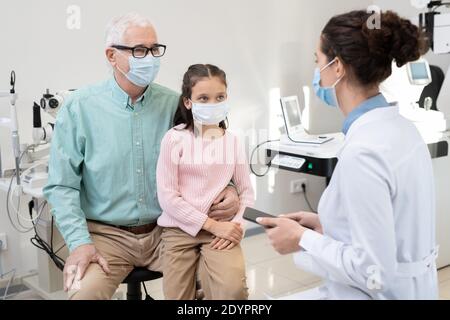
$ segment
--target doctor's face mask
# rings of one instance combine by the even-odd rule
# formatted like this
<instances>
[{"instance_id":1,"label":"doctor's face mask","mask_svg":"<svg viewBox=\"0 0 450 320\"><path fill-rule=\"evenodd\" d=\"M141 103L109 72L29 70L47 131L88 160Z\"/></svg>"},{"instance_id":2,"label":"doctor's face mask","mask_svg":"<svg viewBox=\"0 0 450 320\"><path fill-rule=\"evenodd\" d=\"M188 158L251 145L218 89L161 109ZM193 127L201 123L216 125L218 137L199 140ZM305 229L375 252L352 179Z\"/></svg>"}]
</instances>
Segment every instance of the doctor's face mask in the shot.
<instances>
[{"instance_id":1,"label":"doctor's face mask","mask_svg":"<svg viewBox=\"0 0 450 320\"><path fill-rule=\"evenodd\" d=\"M336 87L338 83L342 80L343 76L336 81L331 87L322 87L320 83L321 81L321 73L330 66L337 61L337 57L321 68L316 67L314 75L313 83L313 87L316 95L325 103L331 107L339 107L339 104L336 93Z\"/></svg>"}]
</instances>

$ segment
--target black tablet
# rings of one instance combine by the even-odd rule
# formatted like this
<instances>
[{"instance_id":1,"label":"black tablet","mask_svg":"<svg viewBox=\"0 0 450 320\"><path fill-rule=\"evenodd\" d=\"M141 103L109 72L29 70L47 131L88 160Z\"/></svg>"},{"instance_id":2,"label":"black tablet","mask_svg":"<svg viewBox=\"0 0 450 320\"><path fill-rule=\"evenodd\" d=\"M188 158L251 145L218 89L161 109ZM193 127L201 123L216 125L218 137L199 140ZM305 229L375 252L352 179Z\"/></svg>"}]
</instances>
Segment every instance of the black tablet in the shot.
<instances>
[{"instance_id":1,"label":"black tablet","mask_svg":"<svg viewBox=\"0 0 450 320\"><path fill-rule=\"evenodd\" d=\"M263 218L277 218L277 217L263 212L253 208L247 207L244 212L243 217L245 219L252 222L257 223L259 223L255 220L260 217Z\"/></svg>"}]
</instances>

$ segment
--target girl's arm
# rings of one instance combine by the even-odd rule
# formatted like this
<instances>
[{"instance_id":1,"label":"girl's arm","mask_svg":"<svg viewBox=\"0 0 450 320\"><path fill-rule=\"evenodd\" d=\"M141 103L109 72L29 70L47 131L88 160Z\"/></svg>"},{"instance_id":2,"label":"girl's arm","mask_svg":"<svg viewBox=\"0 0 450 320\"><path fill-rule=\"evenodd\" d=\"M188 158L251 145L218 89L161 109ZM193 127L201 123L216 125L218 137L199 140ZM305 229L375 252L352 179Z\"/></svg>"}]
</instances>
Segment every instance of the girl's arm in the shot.
<instances>
[{"instance_id":1,"label":"girl's arm","mask_svg":"<svg viewBox=\"0 0 450 320\"><path fill-rule=\"evenodd\" d=\"M244 211L246 207L252 207L254 204L254 193L250 178L249 167L245 151L243 147L239 142L237 138L235 138L235 148L236 160L235 169L232 180L236 187L240 200L240 208L238 212L232 221L241 223L243 226L244 221L242 217Z\"/></svg>"}]
</instances>

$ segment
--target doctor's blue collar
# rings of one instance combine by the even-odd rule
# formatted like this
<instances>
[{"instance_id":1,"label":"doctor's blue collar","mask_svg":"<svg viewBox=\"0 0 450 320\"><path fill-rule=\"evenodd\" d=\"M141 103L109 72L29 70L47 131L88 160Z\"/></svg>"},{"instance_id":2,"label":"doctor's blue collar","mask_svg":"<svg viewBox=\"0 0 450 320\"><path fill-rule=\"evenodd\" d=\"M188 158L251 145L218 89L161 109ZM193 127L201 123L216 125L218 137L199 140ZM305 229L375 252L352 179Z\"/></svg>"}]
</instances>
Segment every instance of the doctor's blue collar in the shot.
<instances>
[{"instance_id":1,"label":"doctor's blue collar","mask_svg":"<svg viewBox=\"0 0 450 320\"><path fill-rule=\"evenodd\" d=\"M391 106L387 101L383 95L381 93L368 99L362 103L351 112L347 116L344 122L342 132L346 135L350 128L353 123L359 118L366 113L373 110L378 108L382 108Z\"/></svg>"}]
</instances>

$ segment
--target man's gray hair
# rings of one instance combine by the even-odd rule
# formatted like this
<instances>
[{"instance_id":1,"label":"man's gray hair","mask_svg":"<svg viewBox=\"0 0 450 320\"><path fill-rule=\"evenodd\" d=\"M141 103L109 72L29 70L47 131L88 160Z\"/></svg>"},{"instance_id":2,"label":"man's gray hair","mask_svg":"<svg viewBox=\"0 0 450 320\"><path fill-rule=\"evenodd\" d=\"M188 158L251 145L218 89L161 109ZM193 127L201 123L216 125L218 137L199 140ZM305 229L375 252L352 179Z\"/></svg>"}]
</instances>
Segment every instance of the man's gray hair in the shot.
<instances>
[{"instance_id":1,"label":"man's gray hair","mask_svg":"<svg viewBox=\"0 0 450 320\"><path fill-rule=\"evenodd\" d=\"M128 28L132 26L145 27L153 27L152 23L148 18L144 17L137 13L132 12L113 18L109 23L107 27L106 34L106 47L110 47L112 45L121 45L123 40L123 36L125 32Z\"/></svg>"}]
</instances>

